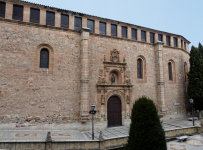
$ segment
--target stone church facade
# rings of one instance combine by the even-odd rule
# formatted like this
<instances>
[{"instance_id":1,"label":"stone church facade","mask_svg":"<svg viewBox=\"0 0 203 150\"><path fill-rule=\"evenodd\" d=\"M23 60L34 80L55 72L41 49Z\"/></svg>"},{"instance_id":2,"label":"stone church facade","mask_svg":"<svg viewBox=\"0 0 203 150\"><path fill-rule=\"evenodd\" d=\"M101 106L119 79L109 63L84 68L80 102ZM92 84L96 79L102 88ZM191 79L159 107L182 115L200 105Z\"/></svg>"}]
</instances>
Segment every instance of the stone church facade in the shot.
<instances>
[{"instance_id":1,"label":"stone church facade","mask_svg":"<svg viewBox=\"0 0 203 150\"><path fill-rule=\"evenodd\" d=\"M153 99L160 114L165 119L183 117L186 112L187 96L186 92L187 82L187 74L189 67L189 41L181 35L160 31L126 23L56 8L31 3L18 0L0 0L1 9L0 26L0 108L0 123L11 123L22 124L26 123L35 124L74 124L81 127L91 121L91 116L89 115L90 105L92 104L96 105L97 114L95 116L96 123L99 128L121 125L128 125L132 107L136 99L143 96Z\"/></svg>"}]
</instances>

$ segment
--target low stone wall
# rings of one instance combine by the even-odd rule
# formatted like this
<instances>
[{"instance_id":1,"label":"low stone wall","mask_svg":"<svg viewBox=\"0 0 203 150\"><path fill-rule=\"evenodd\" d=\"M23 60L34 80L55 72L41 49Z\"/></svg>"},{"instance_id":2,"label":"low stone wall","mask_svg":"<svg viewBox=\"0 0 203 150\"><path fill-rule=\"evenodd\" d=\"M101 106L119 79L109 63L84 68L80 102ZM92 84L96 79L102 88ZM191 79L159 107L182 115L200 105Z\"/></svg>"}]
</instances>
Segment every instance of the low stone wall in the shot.
<instances>
[{"instance_id":1,"label":"low stone wall","mask_svg":"<svg viewBox=\"0 0 203 150\"><path fill-rule=\"evenodd\" d=\"M121 138L107 139L106 139L102 141L97 140L91 141L64 141L52 141L48 142L44 141L38 141L32 142L34 141L8 142L0 142L0 149L13 150L68 150L82 150L80 149L87 150L122 150L125 146L127 143L128 137L119 137ZM192 135L201 133L201 127L192 127L194 126L187 128L179 128L165 131L166 137L168 139L176 137L182 135Z\"/></svg>"},{"instance_id":2,"label":"low stone wall","mask_svg":"<svg viewBox=\"0 0 203 150\"><path fill-rule=\"evenodd\" d=\"M0 149L9 150L82 150L80 149L87 150L108 150L117 149L122 150L125 145L127 142L128 137L120 137L122 138L104 140L104 141L63 141L59 142L61 141L43 142L30 142L26 141L22 142L6 142L0 143Z\"/></svg>"},{"instance_id":3,"label":"low stone wall","mask_svg":"<svg viewBox=\"0 0 203 150\"><path fill-rule=\"evenodd\" d=\"M199 127L193 126L195 127L189 127L181 128L166 130L165 133L166 138L171 138L183 135L189 135L200 134L201 133L200 129L202 128L200 127Z\"/></svg>"}]
</instances>

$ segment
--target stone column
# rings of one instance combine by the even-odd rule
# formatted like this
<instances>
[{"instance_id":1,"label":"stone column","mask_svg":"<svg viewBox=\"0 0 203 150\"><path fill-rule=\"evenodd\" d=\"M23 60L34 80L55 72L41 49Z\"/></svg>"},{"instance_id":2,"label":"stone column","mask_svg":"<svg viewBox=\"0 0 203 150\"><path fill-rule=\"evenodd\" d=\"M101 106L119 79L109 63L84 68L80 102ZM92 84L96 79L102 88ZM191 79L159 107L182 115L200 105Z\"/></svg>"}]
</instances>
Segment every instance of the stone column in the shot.
<instances>
[{"instance_id":1,"label":"stone column","mask_svg":"<svg viewBox=\"0 0 203 150\"><path fill-rule=\"evenodd\" d=\"M155 44L155 48L156 66L157 82L157 92L158 102L160 105L161 112L166 112L165 97L165 92L164 94L165 88L164 90L165 86L164 78L163 61L163 47L164 43L160 41L157 41Z\"/></svg>"},{"instance_id":2,"label":"stone column","mask_svg":"<svg viewBox=\"0 0 203 150\"><path fill-rule=\"evenodd\" d=\"M80 108L81 118L81 122L86 122L89 115L90 106L89 105L89 54L88 56L89 50L89 35L91 30L88 28L83 27L81 31L81 62L82 66L81 77L81 93Z\"/></svg>"}]
</instances>

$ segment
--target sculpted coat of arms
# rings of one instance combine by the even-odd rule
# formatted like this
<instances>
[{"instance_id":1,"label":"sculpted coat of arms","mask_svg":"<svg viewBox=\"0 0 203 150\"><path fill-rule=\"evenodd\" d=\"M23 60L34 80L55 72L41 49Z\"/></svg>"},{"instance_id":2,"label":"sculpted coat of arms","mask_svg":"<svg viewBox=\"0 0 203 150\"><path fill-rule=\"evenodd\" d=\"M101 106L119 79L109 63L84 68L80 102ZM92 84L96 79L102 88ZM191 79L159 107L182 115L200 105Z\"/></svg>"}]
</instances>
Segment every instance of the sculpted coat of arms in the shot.
<instances>
[{"instance_id":1,"label":"sculpted coat of arms","mask_svg":"<svg viewBox=\"0 0 203 150\"><path fill-rule=\"evenodd\" d=\"M110 60L113 62L119 62L119 53L120 55L119 51L118 51L115 49L112 51L111 52Z\"/></svg>"}]
</instances>

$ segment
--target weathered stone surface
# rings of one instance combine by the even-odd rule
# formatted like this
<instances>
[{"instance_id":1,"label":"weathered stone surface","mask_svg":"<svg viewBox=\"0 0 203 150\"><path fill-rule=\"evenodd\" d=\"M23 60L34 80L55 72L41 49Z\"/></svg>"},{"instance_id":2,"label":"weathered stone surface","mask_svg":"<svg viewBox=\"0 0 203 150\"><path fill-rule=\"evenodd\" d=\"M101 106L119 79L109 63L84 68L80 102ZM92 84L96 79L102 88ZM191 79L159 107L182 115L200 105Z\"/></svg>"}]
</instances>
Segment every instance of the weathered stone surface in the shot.
<instances>
[{"instance_id":1,"label":"weathered stone surface","mask_svg":"<svg viewBox=\"0 0 203 150\"><path fill-rule=\"evenodd\" d=\"M189 69L188 41L186 51L178 43L178 48L163 45L162 50L158 45L161 55L157 56L155 45L149 42L149 36L147 33L147 42L141 42L141 28L138 29L138 40L131 40L131 36L126 39L121 39L121 27L118 23L118 37L110 37L110 27L107 27L107 35L91 34L70 30L62 30L57 22L57 28L42 26L45 22L46 11L44 7L40 6L40 25L36 25L20 22L10 21L12 13L12 2L19 4L22 2L14 0L9 0L6 11L6 20L0 18L0 86L0 123L14 123L47 124L58 123L58 124L78 122L82 120L89 122L91 121L88 112L90 104L95 104L98 112L95 116L96 121L107 121L107 102L109 97L113 95L120 96L122 103L122 119L130 118L132 105L135 100L144 95L153 99L159 111L165 111L167 115L175 116L185 114L186 110L186 102L187 98L186 93L187 82L185 82L185 76L184 63ZM114 78L116 82L124 87L109 87L104 90L98 89L96 83L108 84L110 80L109 76L112 75L112 71L121 74L119 79ZM44 48L48 49L50 53L49 69L40 68L40 50ZM137 79L137 58L143 59L143 79ZM174 66L173 70L174 80L169 82L168 73L168 61L174 62ZM26 5L24 21L28 21L29 10L26 2L21 5ZM95 20L95 33L99 33L99 26L98 17ZM105 62L114 62L113 66L105 67L104 59L105 54ZM157 80L158 69L161 69L161 80ZM156 32L156 38L159 31L144 28L149 32ZM183 37L173 34L170 36L177 36L179 41L182 39L186 41ZM110 54L116 49L116 58ZM73 29L73 19L70 22L70 29ZM159 63L157 58L162 59L162 63L159 67ZM135 85L127 89L124 85L131 85ZM119 68L123 63L127 65L123 68ZM87 18L87 16L83 16L83 23ZM106 20L110 26L112 20ZM167 33L163 33L163 42ZM181 104L178 106L174 106L174 102ZM58 13L55 20L60 20ZM99 77L102 82L97 82ZM161 100L159 96L165 96ZM130 35L130 27L128 27L129 31ZM53 11L58 11L54 8ZM164 110L162 106L165 106Z\"/></svg>"}]
</instances>

